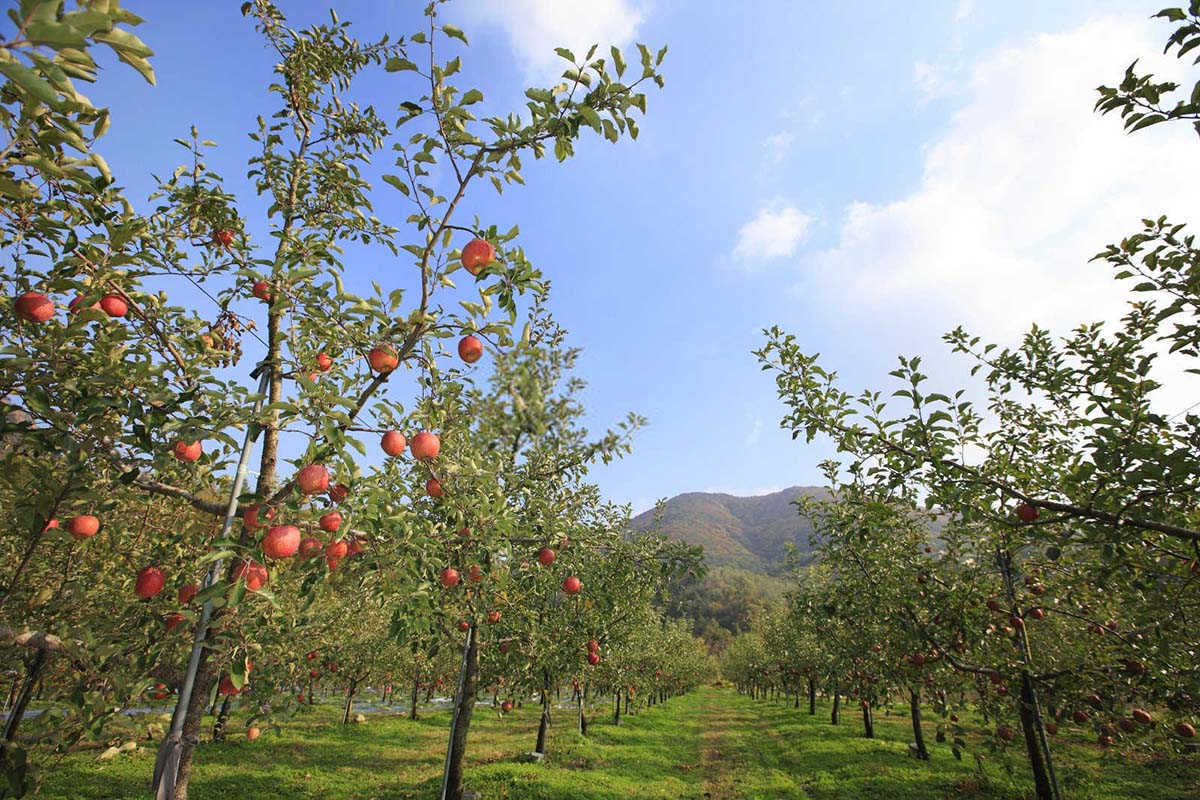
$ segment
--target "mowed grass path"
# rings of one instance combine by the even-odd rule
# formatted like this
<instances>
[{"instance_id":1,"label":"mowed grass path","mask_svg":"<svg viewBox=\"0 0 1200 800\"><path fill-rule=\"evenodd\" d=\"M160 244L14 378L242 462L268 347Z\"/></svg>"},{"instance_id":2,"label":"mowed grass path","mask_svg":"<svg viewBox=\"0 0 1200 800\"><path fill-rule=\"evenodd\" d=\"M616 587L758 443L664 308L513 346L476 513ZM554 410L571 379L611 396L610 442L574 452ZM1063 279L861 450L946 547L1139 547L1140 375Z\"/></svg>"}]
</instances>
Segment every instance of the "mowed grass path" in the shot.
<instances>
[{"instance_id":1,"label":"mowed grass path","mask_svg":"<svg viewBox=\"0 0 1200 800\"><path fill-rule=\"evenodd\" d=\"M932 725L927 734L933 760L926 764L906 757L911 732L906 717L877 714L875 739L864 739L858 713L846 714L840 726L829 725L827 705L814 716L779 702L753 701L726 689L706 687L612 725L608 712L598 712L586 740L576 733L574 715L560 711L551 732L546 764L520 763L516 756L531 749L536 736L538 707L530 704L501 719L481 706L472 722L467 785L488 800L621 800L662 798L705 800L811 798L815 800L931 800L1017 800L1030 795L1031 783L1018 750L1008 759L988 757L981 773L971 757L955 761L947 746L934 744ZM336 800L436 798L447 736L447 714L430 713L415 723L401 716L369 715L367 725L338 725L331 706L286 724L281 735L266 731L256 743L247 742L237 728L225 744L202 746L190 795L197 800L313 798ZM1200 760L1171 759L1148 763L1115 751L1105 753L1083 741L1065 737L1055 743L1060 780L1068 800L1193 800L1200 797ZM47 775L41 797L88 800L144 797L153 761L153 742L141 751L98 763L95 752L72 755Z\"/></svg>"}]
</instances>

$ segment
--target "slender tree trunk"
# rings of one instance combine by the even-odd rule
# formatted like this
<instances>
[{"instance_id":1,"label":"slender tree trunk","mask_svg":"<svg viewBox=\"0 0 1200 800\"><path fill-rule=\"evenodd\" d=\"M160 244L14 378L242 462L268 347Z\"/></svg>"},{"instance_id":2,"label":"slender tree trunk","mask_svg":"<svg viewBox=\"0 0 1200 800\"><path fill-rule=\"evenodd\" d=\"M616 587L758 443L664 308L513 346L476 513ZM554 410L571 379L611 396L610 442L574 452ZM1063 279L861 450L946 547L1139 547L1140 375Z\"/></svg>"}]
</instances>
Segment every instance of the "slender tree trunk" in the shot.
<instances>
[{"instance_id":1,"label":"slender tree trunk","mask_svg":"<svg viewBox=\"0 0 1200 800\"><path fill-rule=\"evenodd\" d=\"M614 725L620 725L621 707L621 695L618 691L614 696L615 701L614 720Z\"/></svg>"},{"instance_id":2,"label":"slender tree trunk","mask_svg":"<svg viewBox=\"0 0 1200 800\"><path fill-rule=\"evenodd\" d=\"M929 760L929 755L924 740L921 722L920 693L918 688L910 688L910 710L917 757L924 760Z\"/></svg>"},{"instance_id":3,"label":"slender tree trunk","mask_svg":"<svg viewBox=\"0 0 1200 800\"><path fill-rule=\"evenodd\" d=\"M418 715L417 710L419 686L419 680L415 675L412 682L411 697L411 705L409 715L410 720L418 720Z\"/></svg>"},{"instance_id":4,"label":"slender tree trunk","mask_svg":"<svg viewBox=\"0 0 1200 800\"><path fill-rule=\"evenodd\" d=\"M308 703L311 706L315 704L315 678L310 676L309 680Z\"/></svg>"},{"instance_id":5,"label":"slender tree trunk","mask_svg":"<svg viewBox=\"0 0 1200 800\"><path fill-rule=\"evenodd\" d=\"M6 749L15 739L17 730L21 722L28 705L34 694L34 687L38 682L46 661L47 652L40 648L35 650L26 667L26 678L4 728L3 737L3 748Z\"/></svg>"},{"instance_id":6,"label":"slender tree trunk","mask_svg":"<svg viewBox=\"0 0 1200 800\"><path fill-rule=\"evenodd\" d=\"M809 712L810 715L815 715L816 711L816 685L813 677L808 677L808 690Z\"/></svg>"},{"instance_id":7,"label":"slender tree trunk","mask_svg":"<svg viewBox=\"0 0 1200 800\"><path fill-rule=\"evenodd\" d=\"M461 685L452 714L452 729L445 776L445 791L442 796L443 800L463 800L463 773L468 731L477 695L478 651L474 625L468 632L462 671Z\"/></svg>"},{"instance_id":8,"label":"slender tree trunk","mask_svg":"<svg viewBox=\"0 0 1200 800\"><path fill-rule=\"evenodd\" d=\"M199 741L199 734L207 701L208 694L215 680L209 664L210 649L206 647L202 650L193 690L187 709L182 732L179 762L175 787L174 800L187 800L190 775L193 764L195 749Z\"/></svg>"},{"instance_id":9,"label":"slender tree trunk","mask_svg":"<svg viewBox=\"0 0 1200 800\"><path fill-rule=\"evenodd\" d=\"M220 707L220 711L215 720L212 732L212 742L223 742L225 739L225 731L230 713L231 698L229 695L225 695Z\"/></svg>"},{"instance_id":10,"label":"slender tree trunk","mask_svg":"<svg viewBox=\"0 0 1200 800\"><path fill-rule=\"evenodd\" d=\"M579 723L579 731L582 736L587 736L588 721L586 713L586 705L588 688L588 684L585 683L580 694L578 709Z\"/></svg>"},{"instance_id":11,"label":"slender tree trunk","mask_svg":"<svg viewBox=\"0 0 1200 800\"><path fill-rule=\"evenodd\" d=\"M548 670L543 667L543 681L541 693L541 712L536 744L534 753L544 754L548 729L550 723L550 702L549 698L550 680Z\"/></svg>"},{"instance_id":12,"label":"slender tree trunk","mask_svg":"<svg viewBox=\"0 0 1200 800\"><path fill-rule=\"evenodd\" d=\"M352 710L352 706L353 698L356 692L358 678L351 678L348 685L346 693L346 697L343 716L342 723L347 725L350 721L350 717Z\"/></svg>"},{"instance_id":13,"label":"slender tree trunk","mask_svg":"<svg viewBox=\"0 0 1200 800\"><path fill-rule=\"evenodd\" d=\"M833 704L831 714L831 724L835 725L839 724L840 693L837 681L835 680L833 684L832 691Z\"/></svg>"},{"instance_id":14,"label":"slender tree trunk","mask_svg":"<svg viewBox=\"0 0 1200 800\"><path fill-rule=\"evenodd\" d=\"M871 706L869 702L864 699L861 704L865 738L874 738L873 716Z\"/></svg>"}]
</instances>

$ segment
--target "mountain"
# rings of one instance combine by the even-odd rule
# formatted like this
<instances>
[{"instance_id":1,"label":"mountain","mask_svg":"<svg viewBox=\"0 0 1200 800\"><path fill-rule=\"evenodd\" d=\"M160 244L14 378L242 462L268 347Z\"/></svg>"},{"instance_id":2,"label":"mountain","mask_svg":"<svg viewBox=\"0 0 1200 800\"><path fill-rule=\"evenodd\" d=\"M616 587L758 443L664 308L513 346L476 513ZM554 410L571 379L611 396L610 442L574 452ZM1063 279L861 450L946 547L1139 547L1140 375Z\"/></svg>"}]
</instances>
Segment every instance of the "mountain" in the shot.
<instances>
[{"instance_id":1,"label":"mountain","mask_svg":"<svg viewBox=\"0 0 1200 800\"><path fill-rule=\"evenodd\" d=\"M665 502L662 530L667 537L703 546L709 566L729 566L765 574L776 575L785 572L787 545L792 543L802 555L810 552L809 536L812 532L811 522L800 514L793 501L802 495L828 499L829 491L825 488L796 486L769 495L741 497L726 494L695 492L678 495ZM650 510L633 518L633 528L647 531L654 527L655 510Z\"/></svg>"}]
</instances>

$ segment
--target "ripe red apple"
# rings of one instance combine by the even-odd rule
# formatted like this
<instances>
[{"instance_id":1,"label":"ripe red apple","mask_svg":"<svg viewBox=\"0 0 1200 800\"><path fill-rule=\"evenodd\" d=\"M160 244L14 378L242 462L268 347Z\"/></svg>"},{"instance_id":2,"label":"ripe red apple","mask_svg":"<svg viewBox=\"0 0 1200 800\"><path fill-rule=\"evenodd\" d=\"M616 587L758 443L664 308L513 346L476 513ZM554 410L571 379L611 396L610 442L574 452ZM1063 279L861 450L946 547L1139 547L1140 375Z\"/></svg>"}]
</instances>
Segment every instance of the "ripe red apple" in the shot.
<instances>
[{"instance_id":1,"label":"ripe red apple","mask_svg":"<svg viewBox=\"0 0 1200 800\"><path fill-rule=\"evenodd\" d=\"M333 362L332 358L324 352L317 353L316 360L315 358L318 367L321 372L326 372L331 369Z\"/></svg>"},{"instance_id":2,"label":"ripe red apple","mask_svg":"<svg viewBox=\"0 0 1200 800\"><path fill-rule=\"evenodd\" d=\"M310 678L317 678L319 675L319 671L315 669L310 669L309 674Z\"/></svg>"},{"instance_id":3,"label":"ripe red apple","mask_svg":"<svg viewBox=\"0 0 1200 800\"><path fill-rule=\"evenodd\" d=\"M1088 722L1091 716L1085 711L1081 709L1074 712L1072 716L1075 721L1080 724L1084 724Z\"/></svg>"},{"instance_id":4,"label":"ripe red apple","mask_svg":"<svg viewBox=\"0 0 1200 800\"><path fill-rule=\"evenodd\" d=\"M135 586L135 593L139 598L146 599L152 598L163 589L165 582L164 574L157 566L146 566L137 575Z\"/></svg>"},{"instance_id":5,"label":"ripe red apple","mask_svg":"<svg viewBox=\"0 0 1200 800\"><path fill-rule=\"evenodd\" d=\"M347 542L340 540L330 541L326 546L325 550L327 559L331 558L339 560L346 556L349 548Z\"/></svg>"},{"instance_id":6,"label":"ripe red apple","mask_svg":"<svg viewBox=\"0 0 1200 800\"><path fill-rule=\"evenodd\" d=\"M326 532L336 532L341 526L343 519L341 514L336 511L331 511L319 517L319 527Z\"/></svg>"},{"instance_id":7,"label":"ripe red apple","mask_svg":"<svg viewBox=\"0 0 1200 800\"><path fill-rule=\"evenodd\" d=\"M1107 747L1111 746L1114 742L1114 738L1110 735L1106 734L1100 734L1097 740L1099 744L1103 747Z\"/></svg>"},{"instance_id":8,"label":"ripe red apple","mask_svg":"<svg viewBox=\"0 0 1200 800\"><path fill-rule=\"evenodd\" d=\"M460 579L458 571L447 566L440 574L440 581L444 588L451 588L458 585Z\"/></svg>"},{"instance_id":9,"label":"ripe red apple","mask_svg":"<svg viewBox=\"0 0 1200 800\"><path fill-rule=\"evenodd\" d=\"M483 572L479 566L472 564L468 570L468 579L473 582L477 583L482 581L484 576Z\"/></svg>"},{"instance_id":10,"label":"ripe red apple","mask_svg":"<svg viewBox=\"0 0 1200 800\"><path fill-rule=\"evenodd\" d=\"M575 576L569 576L563 581L562 588L567 595L577 595L581 591L582 585L580 579Z\"/></svg>"},{"instance_id":11,"label":"ripe red apple","mask_svg":"<svg viewBox=\"0 0 1200 800\"><path fill-rule=\"evenodd\" d=\"M499 622L501 618L501 614L498 610L494 610L487 613L486 619L489 624L495 624Z\"/></svg>"},{"instance_id":12,"label":"ripe red apple","mask_svg":"<svg viewBox=\"0 0 1200 800\"><path fill-rule=\"evenodd\" d=\"M470 624L466 619L461 619L457 624L458 630L462 632L466 632L470 628Z\"/></svg>"},{"instance_id":13,"label":"ripe red apple","mask_svg":"<svg viewBox=\"0 0 1200 800\"><path fill-rule=\"evenodd\" d=\"M1044 618L1045 614L1044 610L1039 607L1034 607L1028 612L1027 616L1035 620L1041 620Z\"/></svg>"},{"instance_id":14,"label":"ripe red apple","mask_svg":"<svg viewBox=\"0 0 1200 800\"><path fill-rule=\"evenodd\" d=\"M357 537L353 537L348 541L347 556L353 556L363 552L365 548L361 540Z\"/></svg>"},{"instance_id":15,"label":"ripe red apple","mask_svg":"<svg viewBox=\"0 0 1200 800\"><path fill-rule=\"evenodd\" d=\"M232 231L224 228L218 228L213 231L211 237L213 243L221 246L227 248L231 246L234 240L234 235Z\"/></svg>"},{"instance_id":16,"label":"ripe red apple","mask_svg":"<svg viewBox=\"0 0 1200 800\"><path fill-rule=\"evenodd\" d=\"M242 560L234 570L233 575L234 579L243 579L247 590L255 593L266 584L269 576L265 566L254 561L248 561Z\"/></svg>"},{"instance_id":17,"label":"ripe red apple","mask_svg":"<svg viewBox=\"0 0 1200 800\"><path fill-rule=\"evenodd\" d=\"M587 661L589 664L594 666L600 662L600 657L598 653L594 652L589 652L587 655Z\"/></svg>"},{"instance_id":18,"label":"ripe red apple","mask_svg":"<svg viewBox=\"0 0 1200 800\"><path fill-rule=\"evenodd\" d=\"M388 373L395 369L398 365L398 357L395 350L390 345L382 344L371 349L368 354L368 361L371 369L379 374Z\"/></svg>"},{"instance_id":19,"label":"ripe red apple","mask_svg":"<svg viewBox=\"0 0 1200 800\"><path fill-rule=\"evenodd\" d=\"M111 317L125 317L128 311L128 305L124 298L116 294L107 294L101 298L99 302L100 308Z\"/></svg>"},{"instance_id":20,"label":"ripe red apple","mask_svg":"<svg viewBox=\"0 0 1200 800\"><path fill-rule=\"evenodd\" d=\"M233 684L231 676L225 675L221 677L219 682L218 693L222 695L235 695L239 693L239 690Z\"/></svg>"},{"instance_id":21,"label":"ripe red apple","mask_svg":"<svg viewBox=\"0 0 1200 800\"><path fill-rule=\"evenodd\" d=\"M986 605L988 609L994 612L1002 612L1002 606L998 600L994 598L987 600Z\"/></svg>"},{"instance_id":22,"label":"ripe red apple","mask_svg":"<svg viewBox=\"0 0 1200 800\"><path fill-rule=\"evenodd\" d=\"M508 713L512 711L514 707L513 701L506 700L501 703L501 711L504 713Z\"/></svg>"},{"instance_id":23,"label":"ripe red apple","mask_svg":"<svg viewBox=\"0 0 1200 800\"><path fill-rule=\"evenodd\" d=\"M460 357L465 363L472 364L478 361L483 356L483 345L480 339L472 335L469 335L462 338L458 344L458 352Z\"/></svg>"},{"instance_id":24,"label":"ripe red apple","mask_svg":"<svg viewBox=\"0 0 1200 800\"><path fill-rule=\"evenodd\" d=\"M437 434L426 431L422 431L413 437L410 446L413 457L420 461L426 461L431 460L437 456L440 450L440 439Z\"/></svg>"},{"instance_id":25,"label":"ripe red apple","mask_svg":"<svg viewBox=\"0 0 1200 800\"><path fill-rule=\"evenodd\" d=\"M193 462L197 460L202 453L202 443L198 440L190 443L180 440L175 443L173 449L174 457L178 460L185 462Z\"/></svg>"},{"instance_id":26,"label":"ripe red apple","mask_svg":"<svg viewBox=\"0 0 1200 800\"><path fill-rule=\"evenodd\" d=\"M311 651L306 654L306 659L313 660L317 658L319 654L315 651Z\"/></svg>"},{"instance_id":27,"label":"ripe red apple","mask_svg":"<svg viewBox=\"0 0 1200 800\"><path fill-rule=\"evenodd\" d=\"M323 549L322 543L317 539L313 537L306 537L301 540L299 548L299 552L302 559L309 559L321 553Z\"/></svg>"},{"instance_id":28,"label":"ripe red apple","mask_svg":"<svg viewBox=\"0 0 1200 800\"><path fill-rule=\"evenodd\" d=\"M1194 727L1191 724L1180 721L1174 727L1175 733L1182 738L1190 739L1194 737L1196 732Z\"/></svg>"},{"instance_id":29,"label":"ripe red apple","mask_svg":"<svg viewBox=\"0 0 1200 800\"><path fill-rule=\"evenodd\" d=\"M1128 733L1133 732L1136 728L1136 721L1130 717L1125 717L1118 720L1118 725L1122 731Z\"/></svg>"},{"instance_id":30,"label":"ripe red apple","mask_svg":"<svg viewBox=\"0 0 1200 800\"><path fill-rule=\"evenodd\" d=\"M1047 733L1053 735L1057 735L1058 727L1056 723L1048 720L1044 723L1044 727Z\"/></svg>"},{"instance_id":31,"label":"ripe red apple","mask_svg":"<svg viewBox=\"0 0 1200 800\"><path fill-rule=\"evenodd\" d=\"M331 500L335 502L342 502L347 498L350 490L348 486L342 483L338 483L329 489L329 495Z\"/></svg>"},{"instance_id":32,"label":"ripe red apple","mask_svg":"<svg viewBox=\"0 0 1200 800\"><path fill-rule=\"evenodd\" d=\"M390 430L384 434L381 440L381 446L385 453L392 457L398 457L403 453L407 446L407 442L405 436L398 431Z\"/></svg>"},{"instance_id":33,"label":"ripe red apple","mask_svg":"<svg viewBox=\"0 0 1200 800\"><path fill-rule=\"evenodd\" d=\"M256 298L264 302L271 303L272 296L269 285L266 281L260 281L254 282L252 289L252 295Z\"/></svg>"},{"instance_id":34,"label":"ripe red apple","mask_svg":"<svg viewBox=\"0 0 1200 800\"><path fill-rule=\"evenodd\" d=\"M98 518L91 515L77 515L68 522L67 530L76 540L83 540L89 538L99 531L100 524Z\"/></svg>"},{"instance_id":35,"label":"ripe red apple","mask_svg":"<svg viewBox=\"0 0 1200 800\"><path fill-rule=\"evenodd\" d=\"M1008 726L1001 726L996 729L996 734L1002 741L1011 741L1014 737L1015 734L1013 729Z\"/></svg>"},{"instance_id":36,"label":"ripe red apple","mask_svg":"<svg viewBox=\"0 0 1200 800\"><path fill-rule=\"evenodd\" d=\"M199 584L193 582L184 585L179 588L177 592L177 596L178 602L182 605L189 605L199 590Z\"/></svg>"},{"instance_id":37,"label":"ripe red apple","mask_svg":"<svg viewBox=\"0 0 1200 800\"><path fill-rule=\"evenodd\" d=\"M183 614L176 612L167 615L163 620L167 631L170 632L184 622L186 618Z\"/></svg>"},{"instance_id":38,"label":"ripe red apple","mask_svg":"<svg viewBox=\"0 0 1200 800\"><path fill-rule=\"evenodd\" d=\"M82 295L77 295L68 303L68 312L73 315L85 310L82 305L85 301L85 297ZM99 309L101 305L97 302L93 302L88 308L95 309Z\"/></svg>"},{"instance_id":39,"label":"ripe red apple","mask_svg":"<svg viewBox=\"0 0 1200 800\"><path fill-rule=\"evenodd\" d=\"M468 242L462 251L461 261L464 268L473 275L478 275L480 271L495 259L495 250L491 243L485 239L477 237Z\"/></svg>"},{"instance_id":40,"label":"ripe red apple","mask_svg":"<svg viewBox=\"0 0 1200 800\"><path fill-rule=\"evenodd\" d=\"M429 496L435 499L439 499L443 497L444 491L440 482L435 478L430 478L426 484L426 491Z\"/></svg>"},{"instance_id":41,"label":"ripe red apple","mask_svg":"<svg viewBox=\"0 0 1200 800\"><path fill-rule=\"evenodd\" d=\"M247 741L255 741L260 735L260 729L256 726L252 726L247 729L246 735Z\"/></svg>"},{"instance_id":42,"label":"ripe red apple","mask_svg":"<svg viewBox=\"0 0 1200 800\"><path fill-rule=\"evenodd\" d=\"M304 494L311 495L327 491L330 483L330 475L324 466L319 464L312 464L301 469L296 476L296 483Z\"/></svg>"},{"instance_id":43,"label":"ripe red apple","mask_svg":"<svg viewBox=\"0 0 1200 800\"><path fill-rule=\"evenodd\" d=\"M1016 515L1021 522L1027 524L1031 523L1039 517L1039 511L1036 507L1024 502L1017 506L1016 511Z\"/></svg>"},{"instance_id":44,"label":"ripe red apple","mask_svg":"<svg viewBox=\"0 0 1200 800\"><path fill-rule=\"evenodd\" d=\"M299 692L297 699L299 703L304 703L305 701L305 695L302 691L300 694Z\"/></svg>"},{"instance_id":45,"label":"ripe red apple","mask_svg":"<svg viewBox=\"0 0 1200 800\"><path fill-rule=\"evenodd\" d=\"M38 323L44 322L52 317L54 313L54 305L46 295L34 292L26 292L17 297L14 304L16 314L27 321Z\"/></svg>"},{"instance_id":46,"label":"ripe red apple","mask_svg":"<svg viewBox=\"0 0 1200 800\"><path fill-rule=\"evenodd\" d=\"M1131 711L1131 717L1137 722L1144 725L1151 725L1154 721L1153 717L1146 709L1136 708Z\"/></svg>"},{"instance_id":47,"label":"ripe red apple","mask_svg":"<svg viewBox=\"0 0 1200 800\"><path fill-rule=\"evenodd\" d=\"M270 528L267 534L263 537L262 548L265 555L270 558L288 558L296 554L299 548L301 539L301 532L299 528L293 525L282 525Z\"/></svg>"},{"instance_id":48,"label":"ripe red apple","mask_svg":"<svg viewBox=\"0 0 1200 800\"><path fill-rule=\"evenodd\" d=\"M59 522L56 518L52 517L47 520L42 530L42 534L52 530L59 528Z\"/></svg>"},{"instance_id":49,"label":"ripe red apple","mask_svg":"<svg viewBox=\"0 0 1200 800\"><path fill-rule=\"evenodd\" d=\"M537 557L540 564L544 566L548 566L554 562L555 558L555 554L553 550L547 547L543 547L538 553Z\"/></svg>"},{"instance_id":50,"label":"ripe red apple","mask_svg":"<svg viewBox=\"0 0 1200 800\"><path fill-rule=\"evenodd\" d=\"M597 640L592 639L587 642L587 650L590 652L598 652L599 644Z\"/></svg>"},{"instance_id":51,"label":"ripe red apple","mask_svg":"<svg viewBox=\"0 0 1200 800\"><path fill-rule=\"evenodd\" d=\"M273 508L268 507L264 514L259 504L255 504L247 508L243 515L244 526L249 530L253 531L262 527L267 523L259 519L261 515L265 521L272 520L275 512Z\"/></svg>"}]
</instances>

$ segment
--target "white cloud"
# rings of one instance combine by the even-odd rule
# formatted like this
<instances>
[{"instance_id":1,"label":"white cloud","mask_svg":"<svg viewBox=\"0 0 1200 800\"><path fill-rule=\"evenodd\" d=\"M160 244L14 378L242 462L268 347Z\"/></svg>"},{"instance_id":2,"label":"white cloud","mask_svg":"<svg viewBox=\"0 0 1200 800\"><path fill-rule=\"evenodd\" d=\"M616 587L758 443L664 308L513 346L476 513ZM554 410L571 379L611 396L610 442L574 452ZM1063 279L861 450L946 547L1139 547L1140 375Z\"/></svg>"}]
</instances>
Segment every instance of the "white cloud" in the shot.
<instances>
[{"instance_id":1,"label":"white cloud","mask_svg":"<svg viewBox=\"0 0 1200 800\"><path fill-rule=\"evenodd\" d=\"M955 24L964 22L972 15L974 8L974 4L973 0L959 0L955 10L954 19Z\"/></svg>"},{"instance_id":2,"label":"white cloud","mask_svg":"<svg viewBox=\"0 0 1200 800\"><path fill-rule=\"evenodd\" d=\"M786 131L781 131L765 138L763 144L763 168L772 168L780 166L789 156L795 140L795 135Z\"/></svg>"},{"instance_id":3,"label":"white cloud","mask_svg":"<svg viewBox=\"0 0 1200 800\"><path fill-rule=\"evenodd\" d=\"M1092 112L1096 85L1118 81L1129 61L1142 55L1141 67L1166 78L1178 65L1148 57L1160 51L1163 29L1139 18L1111 17L1091 21L1068 33L1039 36L986 58L973 69L964 97L965 105L924 149L924 174L913 192L887 204L854 203L844 212L838 244L808 259L804 291L816 290L849 306L847 314L861 314L881 340L910 329L914 321L948 330L960 323L991 338L1011 339L1035 321L1063 334L1079 322L1118 318L1129 295L1129 286L1116 283L1106 265L1087 261L1105 246L1140 228L1140 218L1165 215L1200 226L1200 160L1191 126L1161 126L1128 136L1115 116L1101 117Z\"/></svg>"},{"instance_id":4,"label":"white cloud","mask_svg":"<svg viewBox=\"0 0 1200 800\"><path fill-rule=\"evenodd\" d=\"M920 101L922 105L947 94L951 88L951 84L947 69L924 61L919 61L914 64L914 81L920 96Z\"/></svg>"},{"instance_id":5,"label":"white cloud","mask_svg":"<svg viewBox=\"0 0 1200 800\"><path fill-rule=\"evenodd\" d=\"M760 440L764 425L761 418L756 418L750 430L747 434L744 441L744 448L750 448L757 444Z\"/></svg>"},{"instance_id":6,"label":"white cloud","mask_svg":"<svg viewBox=\"0 0 1200 800\"><path fill-rule=\"evenodd\" d=\"M607 55L609 45L626 46L632 42L646 14L645 4L629 0L473 0L467 0L462 9L475 22L497 26L503 29L517 55L530 75L543 80L554 80L566 67L566 63L554 53L554 47L567 47L581 60L593 44L600 44L599 54Z\"/></svg>"},{"instance_id":7,"label":"white cloud","mask_svg":"<svg viewBox=\"0 0 1200 800\"><path fill-rule=\"evenodd\" d=\"M814 220L790 204L777 202L760 209L754 218L742 225L738 232L737 242L732 253L733 259L747 266L754 266L754 263L794 256Z\"/></svg>"}]
</instances>

